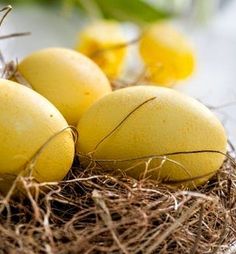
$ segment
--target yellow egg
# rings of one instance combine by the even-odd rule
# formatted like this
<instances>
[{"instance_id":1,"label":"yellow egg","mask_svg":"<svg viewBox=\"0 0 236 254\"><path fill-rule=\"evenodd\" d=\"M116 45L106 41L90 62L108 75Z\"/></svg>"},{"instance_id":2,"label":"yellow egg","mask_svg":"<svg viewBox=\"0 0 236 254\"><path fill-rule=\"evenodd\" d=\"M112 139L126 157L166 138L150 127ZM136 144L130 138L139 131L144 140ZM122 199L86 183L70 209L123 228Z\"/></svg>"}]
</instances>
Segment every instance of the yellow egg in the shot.
<instances>
[{"instance_id":1,"label":"yellow egg","mask_svg":"<svg viewBox=\"0 0 236 254\"><path fill-rule=\"evenodd\" d=\"M114 21L97 21L87 26L79 33L78 40L76 47L76 51L77 50L92 58L102 69L106 73L108 77L113 79L118 77L122 70L125 61L126 51L127 51L126 47L115 47L125 43L125 38L119 23Z\"/></svg>"},{"instance_id":2,"label":"yellow egg","mask_svg":"<svg viewBox=\"0 0 236 254\"><path fill-rule=\"evenodd\" d=\"M108 80L98 66L85 56L75 51L62 48L48 48L35 52L28 56L19 64L18 69L21 74L32 87L36 91L45 97L56 106L66 119L69 124L76 125L81 116L95 101L111 91L111 88Z\"/></svg>"},{"instance_id":3,"label":"yellow egg","mask_svg":"<svg viewBox=\"0 0 236 254\"><path fill-rule=\"evenodd\" d=\"M219 169L222 164L225 156L214 152L195 153L167 155L171 153L199 151L206 150L213 150L226 153L227 138L223 127L219 121L209 109L194 99L180 93L169 88L150 86L138 86L118 90L104 97L94 104L83 116L77 127L80 135L79 141L77 147L83 165L87 166L89 162L84 155L90 156L92 160L98 160L99 164L106 169L124 171L129 175L135 178L149 177L170 184L182 185L186 187L192 187L206 182Z\"/></svg>"},{"instance_id":4,"label":"yellow egg","mask_svg":"<svg viewBox=\"0 0 236 254\"><path fill-rule=\"evenodd\" d=\"M170 86L175 85L176 81L184 79L190 76L193 72L195 68L195 56L193 48L185 36L179 32L173 27L169 24L165 23L154 23L147 28L144 32L141 38L139 46L140 53L142 58L144 62L147 66L147 70L149 78L149 80L163 86Z\"/></svg>"},{"instance_id":5,"label":"yellow egg","mask_svg":"<svg viewBox=\"0 0 236 254\"><path fill-rule=\"evenodd\" d=\"M48 101L43 97L32 90L14 82L0 79L0 168L0 189L5 191L8 184L8 180L13 178L20 173L27 174L32 174L38 182L47 181L57 181L63 179L69 170L72 164L74 156L74 143L72 134L66 121L57 109Z\"/></svg>"}]
</instances>

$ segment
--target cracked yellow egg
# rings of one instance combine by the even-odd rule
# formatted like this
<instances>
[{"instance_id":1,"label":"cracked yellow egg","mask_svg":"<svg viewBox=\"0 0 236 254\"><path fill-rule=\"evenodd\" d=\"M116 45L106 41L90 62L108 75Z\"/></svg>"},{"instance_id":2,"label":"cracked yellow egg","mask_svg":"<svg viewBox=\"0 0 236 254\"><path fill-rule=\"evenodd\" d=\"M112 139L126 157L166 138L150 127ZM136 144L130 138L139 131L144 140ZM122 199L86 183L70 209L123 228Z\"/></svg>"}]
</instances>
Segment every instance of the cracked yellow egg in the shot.
<instances>
[{"instance_id":1,"label":"cracked yellow egg","mask_svg":"<svg viewBox=\"0 0 236 254\"><path fill-rule=\"evenodd\" d=\"M112 90L109 82L105 75L102 71L95 63L85 56L73 50L62 48L47 48L34 52L22 60L18 66L18 70L23 77L30 85L33 89L45 97L57 107L70 125L76 125L82 114L97 100Z\"/></svg>"},{"instance_id":2,"label":"cracked yellow egg","mask_svg":"<svg viewBox=\"0 0 236 254\"><path fill-rule=\"evenodd\" d=\"M185 79L191 75L194 72L196 59L194 50L191 44L185 36L168 23L159 22L150 25L143 33L140 40L139 47L140 54L146 66L147 73L147 77L150 81L162 86L170 86L174 85L177 81Z\"/></svg>"},{"instance_id":3,"label":"cracked yellow egg","mask_svg":"<svg viewBox=\"0 0 236 254\"><path fill-rule=\"evenodd\" d=\"M74 142L72 133L65 119L55 107L41 95L30 89L14 82L6 80L0 79L0 169L0 190L7 190L16 176L21 173L25 175L32 175L38 182L58 181L63 179L71 167L74 156Z\"/></svg>"},{"instance_id":4,"label":"cracked yellow egg","mask_svg":"<svg viewBox=\"0 0 236 254\"><path fill-rule=\"evenodd\" d=\"M120 74L124 65L126 54L127 49L124 45L126 41L121 26L118 22L112 21L97 21L87 26L79 33L77 42L76 49L89 57L98 64L108 77L112 79L117 78Z\"/></svg>"},{"instance_id":5,"label":"cracked yellow egg","mask_svg":"<svg viewBox=\"0 0 236 254\"><path fill-rule=\"evenodd\" d=\"M210 177L214 175L221 166L225 157L222 153L226 153L227 139L224 128L220 122L210 110L198 101L169 88L150 86L137 86L118 90L104 97L98 101L84 114L79 123L77 128L80 135L79 141L77 147L81 162L84 167L88 166L91 161L97 161L101 167L111 172L116 172L123 171L128 175L138 179L143 178L149 178L160 181L167 184L188 187L192 188L206 182Z\"/></svg>"}]
</instances>

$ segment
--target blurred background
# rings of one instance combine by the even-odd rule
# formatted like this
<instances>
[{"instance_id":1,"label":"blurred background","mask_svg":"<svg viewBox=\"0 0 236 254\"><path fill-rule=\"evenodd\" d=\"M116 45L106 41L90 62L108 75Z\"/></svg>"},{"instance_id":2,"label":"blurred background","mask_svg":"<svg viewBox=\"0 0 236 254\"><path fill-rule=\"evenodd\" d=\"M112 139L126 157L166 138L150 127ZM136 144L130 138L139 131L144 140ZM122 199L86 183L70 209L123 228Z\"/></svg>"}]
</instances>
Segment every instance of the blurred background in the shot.
<instances>
[{"instance_id":1,"label":"blurred background","mask_svg":"<svg viewBox=\"0 0 236 254\"><path fill-rule=\"evenodd\" d=\"M7 61L14 60L20 60L29 53L41 48L59 46L74 48L76 43L78 33L82 27L92 20L104 18L121 21L127 41L137 38L140 28L150 23L162 20L167 20L171 22L186 34L193 44L196 52L197 64L194 74L186 80L177 84L174 88L192 96L211 107L223 122L228 132L230 140L236 145L236 114L234 113L236 104L236 1L232 0L139 0L132 1L121 0L23 0L0 0L0 7L10 4L13 6L13 10L5 20L0 29L0 36L17 32L31 32L30 36L0 40L0 50ZM133 60L135 52L132 45L130 50L128 61L129 68L138 69L137 61Z\"/></svg>"}]
</instances>

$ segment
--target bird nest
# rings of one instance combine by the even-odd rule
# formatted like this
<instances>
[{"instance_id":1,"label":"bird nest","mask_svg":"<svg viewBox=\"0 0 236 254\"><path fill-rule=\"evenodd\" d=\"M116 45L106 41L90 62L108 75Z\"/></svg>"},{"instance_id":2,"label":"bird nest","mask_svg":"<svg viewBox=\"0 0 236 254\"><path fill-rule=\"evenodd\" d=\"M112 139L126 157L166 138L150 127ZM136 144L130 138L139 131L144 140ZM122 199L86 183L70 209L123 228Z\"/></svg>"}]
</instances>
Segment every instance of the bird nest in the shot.
<instances>
[{"instance_id":1,"label":"bird nest","mask_svg":"<svg viewBox=\"0 0 236 254\"><path fill-rule=\"evenodd\" d=\"M19 177L18 181L24 194L12 197L10 192L5 196L0 196L0 234L1 240L0 249L8 253L146 253L161 253L165 254L190 253L233 253L233 247L236 237L236 177L235 168L228 158L217 174L203 186L193 191L172 189L168 187L147 179L138 181L124 176L113 176L89 169L83 170L77 161L74 165L66 179L60 182L46 183L36 183L29 178Z\"/></svg>"}]
</instances>

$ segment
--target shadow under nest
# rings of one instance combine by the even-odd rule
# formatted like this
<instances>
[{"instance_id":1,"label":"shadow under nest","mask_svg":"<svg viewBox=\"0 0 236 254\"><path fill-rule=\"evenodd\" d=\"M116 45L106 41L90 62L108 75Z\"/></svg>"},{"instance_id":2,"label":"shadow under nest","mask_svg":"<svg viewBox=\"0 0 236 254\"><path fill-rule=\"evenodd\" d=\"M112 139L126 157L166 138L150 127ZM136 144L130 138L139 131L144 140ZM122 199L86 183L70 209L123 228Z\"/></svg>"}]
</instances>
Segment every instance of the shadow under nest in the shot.
<instances>
[{"instance_id":1,"label":"shadow under nest","mask_svg":"<svg viewBox=\"0 0 236 254\"><path fill-rule=\"evenodd\" d=\"M228 158L218 173L204 185L193 191L175 190L147 179L138 181L130 178L119 176L115 177L96 171L81 169L79 164L76 160L66 180L58 183L36 183L28 178L19 178L26 194L13 198L0 197L0 253L138 253L235 253L233 252L223 252L236 242L236 170Z\"/></svg>"}]
</instances>

